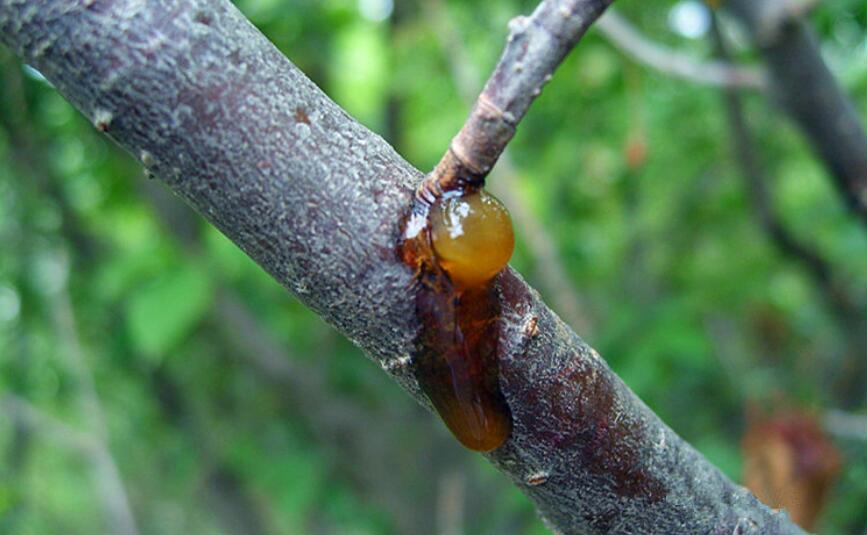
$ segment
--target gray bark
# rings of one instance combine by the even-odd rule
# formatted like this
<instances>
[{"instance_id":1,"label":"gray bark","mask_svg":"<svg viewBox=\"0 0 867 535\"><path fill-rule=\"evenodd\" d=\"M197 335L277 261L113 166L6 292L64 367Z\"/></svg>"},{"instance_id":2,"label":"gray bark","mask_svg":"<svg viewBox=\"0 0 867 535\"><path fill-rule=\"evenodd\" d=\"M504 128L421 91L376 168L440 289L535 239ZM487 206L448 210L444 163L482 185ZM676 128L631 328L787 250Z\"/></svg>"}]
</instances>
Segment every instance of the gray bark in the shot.
<instances>
[{"instance_id":1,"label":"gray bark","mask_svg":"<svg viewBox=\"0 0 867 535\"><path fill-rule=\"evenodd\" d=\"M417 329L411 275L395 254L400 222L423 175L400 158L383 140L354 121L325 96L226 0L0 0L0 39L40 71L91 120L235 242L275 278L359 346L399 382L415 399L429 407L412 374L411 361ZM513 413L514 429L506 445L486 456L534 501L549 526L562 533L799 533L784 513L771 511L745 490L731 482L658 419L610 370L601 357L556 317L511 269L497 280L504 311L501 329L501 386Z\"/></svg>"},{"instance_id":2,"label":"gray bark","mask_svg":"<svg viewBox=\"0 0 867 535\"><path fill-rule=\"evenodd\" d=\"M759 48L766 63L770 78L770 94L806 136L814 150L831 173L835 184L851 211L867 223L867 136L857 111L834 78L822 58L814 36L809 28L799 17L805 3L777 0L727 0L725 5L747 28Z\"/></svg>"}]
</instances>

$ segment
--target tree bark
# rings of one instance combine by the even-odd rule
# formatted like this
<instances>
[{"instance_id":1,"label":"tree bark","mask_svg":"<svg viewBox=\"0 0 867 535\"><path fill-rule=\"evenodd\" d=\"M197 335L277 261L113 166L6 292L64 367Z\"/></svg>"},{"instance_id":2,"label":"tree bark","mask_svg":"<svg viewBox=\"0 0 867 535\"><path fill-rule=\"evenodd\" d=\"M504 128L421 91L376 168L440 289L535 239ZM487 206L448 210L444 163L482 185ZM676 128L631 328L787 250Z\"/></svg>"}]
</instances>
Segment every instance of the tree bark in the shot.
<instances>
[{"instance_id":1,"label":"tree bark","mask_svg":"<svg viewBox=\"0 0 867 535\"><path fill-rule=\"evenodd\" d=\"M415 314L412 276L395 254L400 222L423 175L400 158L383 140L354 121L322 93L226 0L0 0L0 39L41 72L100 129L124 147L299 298L357 344L417 400L430 408L412 373L412 356L419 324ZM560 533L799 533L784 513L771 511L745 490L731 482L657 418L610 370L601 357L556 317L514 271L507 270L497 282L503 310L501 325L501 388L513 412L513 433L504 446L485 456L529 496L551 528Z\"/></svg>"}]
</instances>

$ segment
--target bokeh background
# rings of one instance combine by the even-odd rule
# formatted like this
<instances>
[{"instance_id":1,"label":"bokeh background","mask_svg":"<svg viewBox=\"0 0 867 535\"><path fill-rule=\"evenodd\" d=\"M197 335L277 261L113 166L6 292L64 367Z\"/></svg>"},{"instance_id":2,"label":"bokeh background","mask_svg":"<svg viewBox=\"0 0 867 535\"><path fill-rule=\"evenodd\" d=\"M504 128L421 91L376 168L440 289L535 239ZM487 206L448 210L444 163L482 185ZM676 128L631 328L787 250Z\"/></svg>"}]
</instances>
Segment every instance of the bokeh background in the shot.
<instances>
[{"instance_id":1,"label":"bokeh background","mask_svg":"<svg viewBox=\"0 0 867 535\"><path fill-rule=\"evenodd\" d=\"M546 534L528 501L479 456L461 449L436 418L419 408L352 345L278 286L226 239L183 205L66 103L37 72L0 48L0 534L92 534L121 529L125 500L142 534ZM671 78L634 62L593 29L538 98L489 184L515 216L518 245L513 264L670 426L736 481L802 475L805 464L821 471L821 482L806 482L820 510L815 530L828 534L867 533L867 429L863 383L852 384L853 371L867 365L867 226L850 215L800 133L761 94L744 91L744 105L774 209L787 233L819 254L829 268L831 285L765 230L737 160L720 89ZM242 0L236 4L280 49L348 112L382 136L419 169L431 169L467 116L469 100L499 58L510 17L531 11L536 2L508 0ZM867 8L861 0L823 2L809 18L832 70L867 120ZM709 11L697 1L622 0L616 8L647 36L702 61L713 59ZM739 63L758 65L751 46L733 22L723 17L722 27Z\"/></svg>"}]
</instances>

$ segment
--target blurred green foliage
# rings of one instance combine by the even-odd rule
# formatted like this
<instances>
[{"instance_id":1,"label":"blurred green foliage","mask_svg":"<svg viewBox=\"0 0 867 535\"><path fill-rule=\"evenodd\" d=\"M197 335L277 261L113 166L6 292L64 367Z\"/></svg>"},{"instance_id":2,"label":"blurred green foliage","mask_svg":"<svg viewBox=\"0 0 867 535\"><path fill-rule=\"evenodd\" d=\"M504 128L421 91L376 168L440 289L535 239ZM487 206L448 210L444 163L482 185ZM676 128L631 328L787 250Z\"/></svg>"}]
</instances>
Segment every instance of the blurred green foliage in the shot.
<instances>
[{"instance_id":1,"label":"blurred green foliage","mask_svg":"<svg viewBox=\"0 0 867 535\"><path fill-rule=\"evenodd\" d=\"M433 417L423 412L352 346L291 297L221 235L192 215L95 130L39 77L2 49L0 59L0 397L11 394L86 436L97 432L81 403L83 375L74 363L74 345L80 343L84 374L92 376L106 420L108 447L120 470L139 529L146 534L203 533L545 533L527 500L484 461L460 449ZM783 255L758 223L733 153L719 90L672 79L632 63L593 30L558 71L523 122L510 148L520 176L516 192L549 234L593 326L581 334L664 420L733 478L740 478L745 406L751 403L794 404L822 410L847 404L835 388L840 364L850 357L867 359L867 348L853 348L821 289L799 262ZM469 73L484 81L501 51L509 18L533 8L528 1L328 0L241 0L236 5L295 63L352 115L390 141L406 159L421 169L431 169L465 118L469 105L461 98L443 24L467 55ZM0 534L103 533L105 507L91 461L65 435L16 424L6 404L0 410ZM774 200L787 228L830 260L836 278L854 302L867 305L867 228L849 215L801 135L759 95L749 95L746 103ZM826 2L811 16L829 63L867 119L867 8L861 0ZM863 442L839 440L847 462L819 527L822 533L860 533L867 529L867 451ZM675 2L651 0L617 6L650 37L703 59L710 59L709 39L682 37L669 23ZM537 287L543 272L527 244L535 237L518 227L519 248L514 262ZM742 35L725 19L742 61L756 62ZM631 166L625 156L633 140L647 148L647 160ZM72 329L62 321L65 301L72 303Z\"/></svg>"}]
</instances>

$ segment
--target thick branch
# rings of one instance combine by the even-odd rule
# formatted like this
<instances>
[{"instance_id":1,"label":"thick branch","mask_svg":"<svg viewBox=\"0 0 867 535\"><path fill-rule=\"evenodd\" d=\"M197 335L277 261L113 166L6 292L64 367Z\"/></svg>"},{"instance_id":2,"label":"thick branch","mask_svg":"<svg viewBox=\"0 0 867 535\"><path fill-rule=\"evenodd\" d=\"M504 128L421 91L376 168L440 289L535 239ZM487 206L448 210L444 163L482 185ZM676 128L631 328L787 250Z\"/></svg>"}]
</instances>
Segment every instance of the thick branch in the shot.
<instances>
[{"instance_id":1,"label":"thick branch","mask_svg":"<svg viewBox=\"0 0 867 535\"><path fill-rule=\"evenodd\" d=\"M796 16L811 3L774 0L728 0L724 3L747 27L765 59L770 77L770 94L805 133L814 149L824 162L850 209L867 223L867 136L857 111L836 81L824 62L812 33L804 22Z\"/></svg>"},{"instance_id":2,"label":"thick branch","mask_svg":"<svg viewBox=\"0 0 867 535\"><path fill-rule=\"evenodd\" d=\"M162 2L69 0L0 0L0 38L40 71L85 114L220 229L285 286L368 353L419 401L429 407L413 376L411 366L419 324L415 315L412 274L395 256L400 223L422 177L379 138L348 117L285 58L225 0L166 0ZM744 489L733 484L658 419L609 369L603 360L548 309L514 271L507 271L496 281L502 304L500 375L502 389L513 415L513 433L505 445L486 456L533 500L550 526L562 533L683 532L799 533L784 514L769 510ZM562 19L584 24L592 13L585 11ZM538 33L524 19L522 40ZM526 41L525 59L537 48L534 40ZM502 89L514 85L503 78Z\"/></svg>"},{"instance_id":3,"label":"thick branch","mask_svg":"<svg viewBox=\"0 0 867 535\"><path fill-rule=\"evenodd\" d=\"M613 0L543 0L530 17L520 16L510 20L507 45L495 69L478 98L464 126L452 141L448 150L419 191L423 197L436 196L442 191L452 189L463 183L481 183L493 167L505 147L515 134L516 126L564 58Z\"/></svg>"},{"instance_id":4,"label":"thick branch","mask_svg":"<svg viewBox=\"0 0 867 535\"><path fill-rule=\"evenodd\" d=\"M655 42L643 35L617 12L610 10L596 22L596 28L615 46L631 58L660 72L701 84L728 87L740 87L763 90L767 85L765 72L754 69L740 66L724 61L702 62L688 55Z\"/></svg>"}]
</instances>

